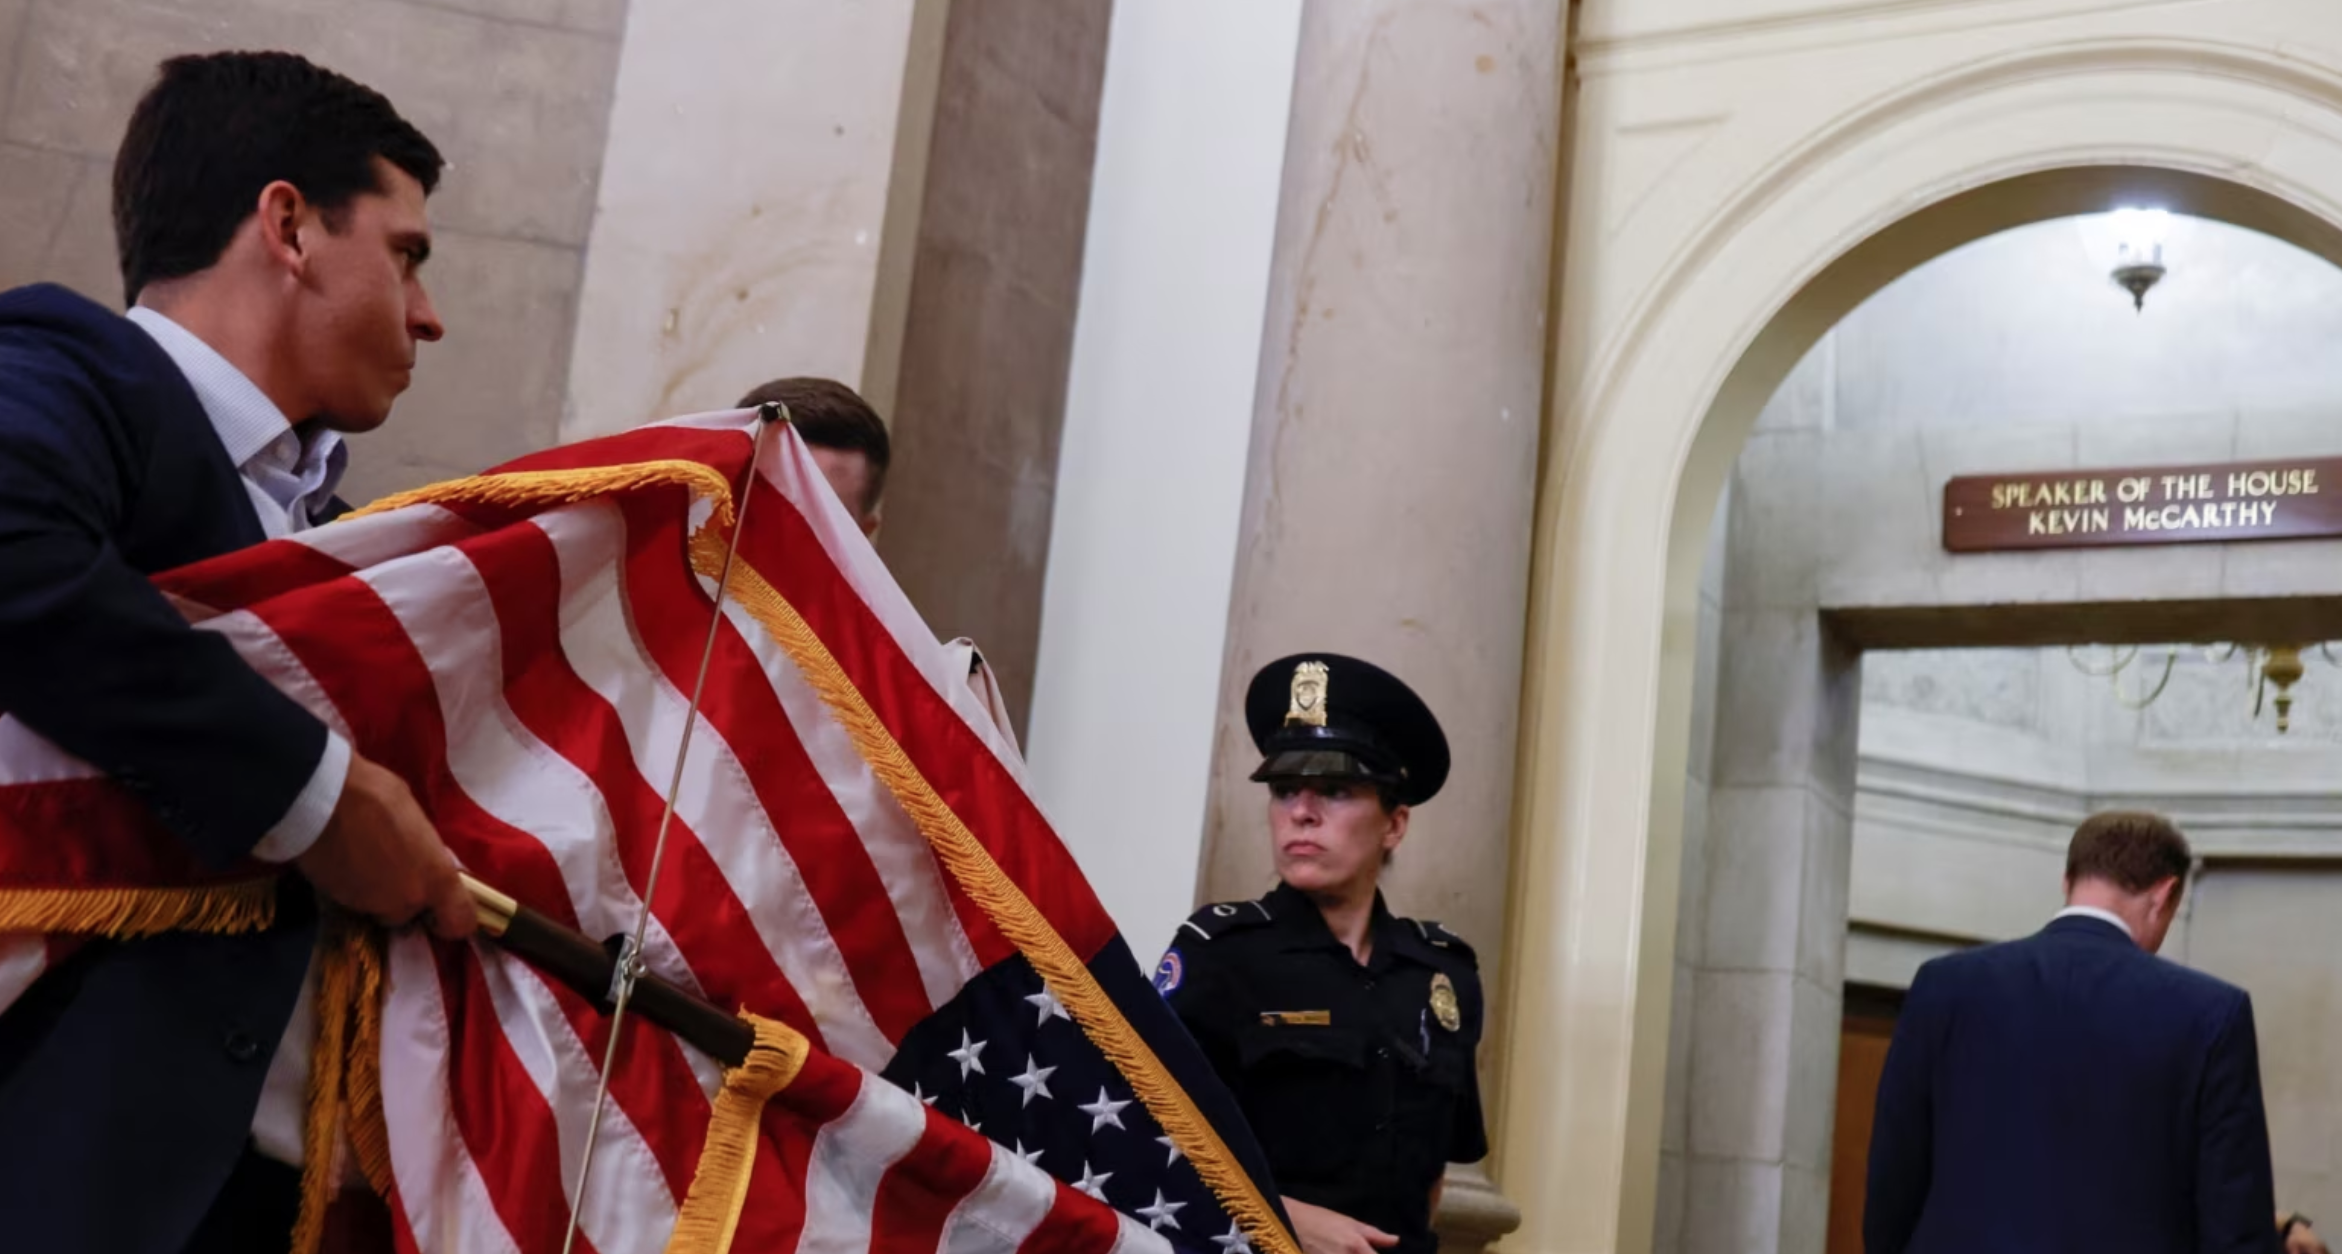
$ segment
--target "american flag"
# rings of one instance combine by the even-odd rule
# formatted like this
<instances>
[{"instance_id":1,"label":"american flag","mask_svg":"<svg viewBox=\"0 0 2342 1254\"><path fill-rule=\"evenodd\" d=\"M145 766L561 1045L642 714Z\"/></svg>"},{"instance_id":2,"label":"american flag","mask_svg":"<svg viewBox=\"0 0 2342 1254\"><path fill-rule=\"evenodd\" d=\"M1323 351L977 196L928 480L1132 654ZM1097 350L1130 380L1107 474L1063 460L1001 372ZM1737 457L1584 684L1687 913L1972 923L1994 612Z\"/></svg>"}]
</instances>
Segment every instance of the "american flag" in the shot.
<instances>
[{"instance_id":1,"label":"american flag","mask_svg":"<svg viewBox=\"0 0 2342 1254\"><path fill-rule=\"evenodd\" d=\"M735 1248L778 1251L1289 1250L1257 1152L1227 1093L1157 996L1029 794L1013 745L883 568L794 436L777 431L752 469L749 413L691 417L529 457L445 492L158 577L193 619L410 785L469 872L595 938L633 930L679 741L696 718L644 950L650 971L713 1001L780 1020L810 1038L812 1058L765 1113ZM608 1024L586 1001L485 940L453 945L406 933L390 941L379 1062L395 1232L402 1250L559 1250L586 1141ZM695 1174L721 1069L657 1029L634 1022L617 1056L582 1213L580 1247L611 1253L662 1249ZM197 882L139 804L11 719L0 719L0 890ZM0 935L0 1007L22 992L70 937ZM41 852L61 813L97 856L63 869ZM733 508L746 512L720 624L712 595ZM708 684L695 717L688 701L714 624Z\"/></svg>"}]
</instances>

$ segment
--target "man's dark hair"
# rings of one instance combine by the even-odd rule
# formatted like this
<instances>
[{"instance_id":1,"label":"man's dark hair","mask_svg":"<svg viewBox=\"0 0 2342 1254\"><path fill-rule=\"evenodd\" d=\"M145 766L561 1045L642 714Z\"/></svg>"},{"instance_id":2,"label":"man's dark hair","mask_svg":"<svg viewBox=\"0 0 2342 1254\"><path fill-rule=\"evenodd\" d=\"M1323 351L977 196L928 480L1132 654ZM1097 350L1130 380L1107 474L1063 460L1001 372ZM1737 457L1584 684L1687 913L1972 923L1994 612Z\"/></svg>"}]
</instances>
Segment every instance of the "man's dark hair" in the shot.
<instances>
[{"instance_id":1,"label":"man's dark hair","mask_svg":"<svg viewBox=\"0 0 2342 1254\"><path fill-rule=\"evenodd\" d=\"M2183 886L2193 858L2190 847L2176 826L2162 816L2146 812L2111 811L2090 816L2077 828L2069 847L2065 876L2069 881L2102 880L2133 894L2145 892L2166 878L2178 878Z\"/></svg>"},{"instance_id":2,"label":"man's dark hair","mask_svg":"<svg viewBox=\"0 0 2342 1254\"><path fill-rule=\"evenodd\" d=\"M864 454L871 467L866 500L859 505L858 512L866 516L876 511L881 500L891 457L891 446L887 428L873 408L858 393L841 383L824 378L796 377L772 380L752 390L738 402L740 407L752 407L771 401L787 406L792 426L808 446Z\"/></svg>"},{"instance_id":3,"label":"man's dark hair","mask_svg":"<svg viewBox=\"0 0 2342 1254\"><path fill-rule=\"evenodd\" d=\"M435 189L444 162L438 150L378 92L289 52L231 52L173 57L161 63L157 80L136 106L118 153L113 176L113 214L127 302L134 303L147 284L201 272L217 263L239 226L253 213L262 188L281 179L322 210L329 229L339 229L350 201L359 194L384 192L373 158L379 157L416 179L427 195Z\"/></svg>"}]
</instances>

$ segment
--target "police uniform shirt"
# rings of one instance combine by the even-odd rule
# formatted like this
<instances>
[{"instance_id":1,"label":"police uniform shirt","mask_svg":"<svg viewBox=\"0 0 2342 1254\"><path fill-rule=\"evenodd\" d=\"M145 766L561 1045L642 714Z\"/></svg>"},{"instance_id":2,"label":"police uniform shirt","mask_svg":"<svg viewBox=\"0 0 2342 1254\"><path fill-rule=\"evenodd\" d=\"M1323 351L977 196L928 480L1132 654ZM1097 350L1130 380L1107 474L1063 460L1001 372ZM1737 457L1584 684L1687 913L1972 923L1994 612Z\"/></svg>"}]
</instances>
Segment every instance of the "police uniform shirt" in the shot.
<instances>
[{"instance_id":1,"label":"police uniform shirt","mask_svg":"<svg viewBox=\"0 0 2342 1254\"><path fill-rule=\"evenodd\" d=\"M1331 932L1314 904L1295 888L1282 886L1259 901L1207 906L1183 926L1157 972L1156 983L1234 1094L1250 1122L1283 1195L1337 1211L1399 1237L1402 1254L1433 1251L1429 1198L1447 1163L1477 1161L1487 1150L1474 1062L1484 1007L1473 952L1439 925L1394 918L1377 895L1371 921L1372 949L1364 966Z\"/></svg>"}]
</instances>

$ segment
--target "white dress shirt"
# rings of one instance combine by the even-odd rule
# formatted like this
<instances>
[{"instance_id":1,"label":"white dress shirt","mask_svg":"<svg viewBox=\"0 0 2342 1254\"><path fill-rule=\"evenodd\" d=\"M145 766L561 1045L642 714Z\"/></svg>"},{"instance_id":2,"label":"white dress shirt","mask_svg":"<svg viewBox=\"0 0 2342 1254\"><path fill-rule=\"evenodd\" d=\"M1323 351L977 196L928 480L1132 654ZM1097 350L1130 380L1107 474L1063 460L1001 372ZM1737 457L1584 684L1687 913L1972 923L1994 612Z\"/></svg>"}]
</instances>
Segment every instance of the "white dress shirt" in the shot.
<instances>
[{"instance_id":1,"label":"white dress shirt","mask_svg":"<svg viewBox=\"0 0 2342 1254\"><path fill-rule=\"evenodd\" d=\"M347 450L337 432L320 432L305 442L286 417L250 379L205 342L158 311L137 306L127 316L157 342L187 380L243 482L265 534L274 539L309 528L330 498L346 466ZM309 1053L316 1029L315 993L316 973L314 958L285 1034L271 1062L253 1124L254 1142L264 1154L289 1164L301 1165ZM352 747L332 729L313 774L282 817L252 848L253 857L283 863L306 853L321 834L343 789Z\"/></svg>"},{"instance_id":2,"label":"white dress shirt","mask_svg":"<svg viewBox=\"0 0 2342 1254\"><path fill-rule=\"evenodd\" d=\"M2094 919L2108 923L2121 930L2124 935L2135 942L2136 938L2127 922L2112 912L2096 907L2076 905L2066 907L2053 916L2053 920L2071 917L2081 917Z\"/></svg>"}]
</instances>

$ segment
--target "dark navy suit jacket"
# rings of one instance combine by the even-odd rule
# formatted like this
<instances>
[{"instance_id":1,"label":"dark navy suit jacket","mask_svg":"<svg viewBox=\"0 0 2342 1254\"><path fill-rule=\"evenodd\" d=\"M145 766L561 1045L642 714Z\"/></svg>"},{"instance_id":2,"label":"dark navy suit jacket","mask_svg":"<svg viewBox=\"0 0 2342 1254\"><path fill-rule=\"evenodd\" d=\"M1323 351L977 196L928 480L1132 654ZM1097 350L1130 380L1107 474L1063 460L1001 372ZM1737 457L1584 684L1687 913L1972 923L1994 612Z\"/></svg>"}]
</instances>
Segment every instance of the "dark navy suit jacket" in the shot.
<instances>
[{"instance_id":1,"label":"dark navy suit jacket","mask_svg":"<svg viewBox=\"0 0 2342 1254\"><path fill-rule=\"evenodd\" d=\"M2277 1249L2271 1169L2251 1005L2243 989L2147 954L2109 922L2069 915L2029 938L1940 958L1920 968L1898 1022L1878 1093L1863 1227L1867 1254L2273 1254Z\"/></svg>"},{"instance_id":2,"label":"dark navy suit jacket","mask_svg":"<svg viewBox=\"0 0 2342 1254\"><path fill-rule=\"evenodd\" d=\"M324 725L265 682L214 634L191 630L144 576L246 546L264 538L246 490L188 383L161 349L136 325L65 289L43 285L0 293L0 708L143 795L162 820L209 865L232 864L278 821L313 773L326 741ZM0 1226L12 1247L58 1251L177 1251L186 1240L241 1154L264 1075L298 994L315 936L314 900L295 878L280 894L279 926L242 937L175 936L91 947L40 979L0 1020Z\"/></svg>"}]
</instances>

